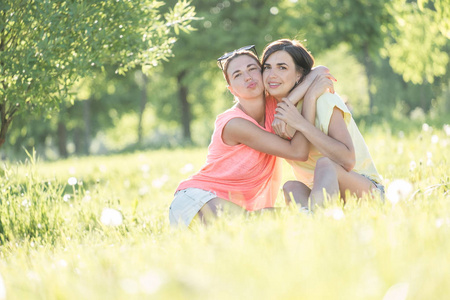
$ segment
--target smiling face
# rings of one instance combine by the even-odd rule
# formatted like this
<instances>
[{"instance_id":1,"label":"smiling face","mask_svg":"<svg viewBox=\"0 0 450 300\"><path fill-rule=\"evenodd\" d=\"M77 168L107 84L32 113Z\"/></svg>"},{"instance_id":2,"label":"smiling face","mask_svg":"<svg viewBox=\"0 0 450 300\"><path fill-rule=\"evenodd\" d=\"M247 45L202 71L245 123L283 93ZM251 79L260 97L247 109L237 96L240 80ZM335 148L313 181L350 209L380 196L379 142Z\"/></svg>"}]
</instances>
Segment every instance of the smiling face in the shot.
<instances>
[{"instance_id":1,"label":"smiling face","mask_svg":"<svg viewBox=\"0 0 450 300\"><path fill-rule=\"evenodd\" d=\"M264 87L262 81L261 69L260 69L258 61L254 58L247 55L239 55L232 59L229 63L227 67L227 74L229 82L229 88L232 94L239 98L246 99L258 97L262 96L264 91Z\"/></svg>"},{"instance_id":2,"label":"smiling face","mask_svg":"<svg viewBox=\"0 0 450 300\"><path fill-rule=\"evenodd\" d=\"M302 74L296 70L296 66L293 59L288 52L281 50L275 52L268 57L263 66L263 76L264 86L267 92L278 100L287 96L296 83L301 79Z\"/></svg>"}]
</instances>

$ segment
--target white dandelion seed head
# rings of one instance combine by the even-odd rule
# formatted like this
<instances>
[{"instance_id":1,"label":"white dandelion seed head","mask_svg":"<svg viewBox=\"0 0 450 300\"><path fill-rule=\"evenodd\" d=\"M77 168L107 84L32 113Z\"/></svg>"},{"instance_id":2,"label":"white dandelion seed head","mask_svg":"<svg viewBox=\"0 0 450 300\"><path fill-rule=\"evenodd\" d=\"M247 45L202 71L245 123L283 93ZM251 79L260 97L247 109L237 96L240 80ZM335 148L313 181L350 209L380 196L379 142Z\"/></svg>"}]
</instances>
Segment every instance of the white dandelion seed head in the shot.
<instances>
[{"instance_id":1,"label":"white dandelion seed head","mask_svg":"<svg viewBox=\"0 0 450 300\"><path fill-rule=\"evenodd\" d=\"M126 179L127 180L124 180L123 184L125 188L129 188L131 185L131 184L130 180Z\"/></svg>"},{"instance_id":2,"label":"white dandelion seed head","mask_svg":"<svg viewBox=\"0 0 450 300\"><path fill-rule=\"evenodd\" d=\"M422 129L424 132L428 132L430 130L430 126L426 123L423 123L422 128Z\"/></svg>"},{"instance_id":3,"label":"white dandelion seed head","mask_svg":"<svg viewBox=\"0 0 450 300\"><path fill-rule=\"evenodd\" d=\"M70 177L68 180L68 184L71 186L73 186L77 184L77 182L78 182L76 177Z\"/></svg>"},{"instance_id":4,"label":"white dandelion seed head","mask_svg":"<svg viewBox=\"0 0 450 300\"><path fill-rule=\"evenodd\" d=\"M169 176L165 174L164 176L163 174L163 176L152 181L152 186L155 188L159 188L163 187L164 184L168 181L169 177Z\"/></svg>"},{"instance_id":5,"label":"white dandelion seed head","mask_svg":"<svg viewBox=\"0 0 450 300\"><path fill-rule=\"evenodd\" d=\"M102 165L99 166L99 170L102 174L103 173L107 172L107 167L106 166L102 164Z\"/></svg>"},{"instance_id":6,"label":"white dandelion seed head","mask_svg":"<svg viewBox=\"0 0 450 300\"><path fill-rule=\"evenodd\" d=\"M443 128L446 135L449 136L450 136L450 125L446 124L444 124Z\"/></svg>"},{"instance_id":7,"label":"white dandelion seed head","mask_svg":"<svg viewBox=\"0 0 450 300\"><path fill-rule=\"evenodd\" d=\"M5 300L6 298L6 288L3 278L0 273L0 300Z\"/></svg>"},{"instance_id":8,"label":"white dandelion seed head","mask_svg":"<svg viewBox=\"0 0 450 300\"><path fill-rule=\"evenodd\" d=\"M401 143L399 143L397 148L397 152L399 155L403 153L403 144Z\"/></svg>"},{"instance_id":9,"label":"white dandelion seed head","mask_svg":"<svg viewBox=\"0 0 450 300\"><path fill-rule=\"evenodd\" d=\"M120 285L123 291L127 293L128 294L137 294L139 291L139 284L133 279L129 278L125 278L120 281Z\"/></svg>"},{"instance_id":10,"label":"white dandelion seed head","mask_svg":"<svg viewBox=\"0 0 450 300\"><path fill-rule=\"evenodd\" d=\"M140 196L143 196L147 194L148 192L149 194L150 188L146 185L141 187L140 188L138 192Z\"/></svg>"},{"instance_id":11,"label":"white dandelion seed head","mask_svg":"<svg viewBox=\"0 0 450 300\"><path fill-rule=\"evenodd\" d=\"M393 204L397 204L398 202L406 199L411 193L413 189L413 187L411 183L405 180L401 179L397 179L393 181L392 181L390 185L388 187L386 192L386 196L389 201Z\"/></svg>"},{"instance_id":12,"label":"white dandelion seed head","mask_svg":"<svg viewBox=\"0 0 450 300\"><path fill-rule=\"evenodd\" d=\"M154 270L151 270L140 276L139 281L141 289L145 294L153 294L158 291L161 287L166 281L166 276L162 273L158 271Z\"/></svg>"},{"instance_id":13,"label":"white dandelion seed head","mask_svg":"<svg viewBox=\"0 0 450 300\"><path fill-rule=\"evenodd\" d=\"M450 218L438 218L437 220L436 218L435 224L436 228L439 228L443 226L443 225L450 226Z\"/></svg>"},{"instance_id":14,"label":"white dandelion seed head","mask_svg":"<svg viewBox=\"0 0 450 300\"><path fill-rule=\"evenodd\" d=\"M187 164L180 169L180 173L185 174L191 172L194 168L193 164L189 163Z\"/></svg>"},{"instance_id":15,"label":"white dandelion seed head","mask_svg":"<svg viewBox=\"0 0 450 300\"><path fill-rule=\"evenodd\" d=\"M325 215L328 217L330 217L336 220L340 220L344 218L346 216L341 208L332 208L325 211Z\"/></svg>"},{"instance_id":16,"label":"white dandelion seed head","mask_svg":"<svg viewBox=\"0 0 450 300\"><path fill-rule=\"evenodd\" d=\"M25 207L30 205L29 201L27 200L29 199L24 199L21 204L21 205Z\"/></svg>"},{"instance_id":17,"label":"white dandelion seed head","mask_svg":"<svg viewBox=\"0 0 450 300\"><path fill-rule=\"evenodd\" d=\"M432 135L431 140L432 144L437 144L439 141L439 137L436 135Z\"/></svg>"},{"instance_id":18,"label":"white dandelion seed head","mask_svg":"<svg viewBox=\"0 0 450 300\"><path fill-rule=\"evenodd\" d=\"M70 200L71 196L70 194L65 194L63 197L63 201L68 202Z\"/></svg>"},{"instance_id":19,"label":"white dandelion seed head","mask_svg":"<svg viewBox=\"0 0 450 300\"><path fill-rule=\"evenodd\" d=\"M418 166L417 165L415 161L411 161L410 164L410 169L411 171L416 170L414 169Z\"/></svg>"},{"instance_id":20,"label":"white dandelion seed head","mask_svg":"<svg viewBox=\"0 0 450 300\"><path fill-rule=\"evenodd\" d=\"M445 133L446 133L447 136L450 136L450 125L446 124L444 124L443 128Z\"/></svg>"},{"instance_id":21,"label":"white dandelion seed head","mask_svg":"<svg viewBox=\"0 0 450 300\"><path fill-rule=\"evenodd\" d=\"M26 275L29 280L34 281L40 282L41 280L38 273L37 273L33 271L28 271ZM0 299L2 299L1 296Z\"/></svg>"},{"instance_id":22,"label":"white dandelion seed head","mask_svg":"<svg viewBox=\"0 0 450 300\"><path fill-rule=\"evenodd\" d=\"M363 225L358 229L357 233L359 240L365 244L366 244L370 243L373 239L374 235L374 231L372 227L367 225Z\"/></svg>"},{"instance_id":23,"label":"white dandelion seed head","mask_svg":"<svg viewBox=\"0 0 450 300\"><path fill-rule=\"evenodd\" d=\"M383 300L403 300L407 299L409 288L409 283L404 282L400 282L390 287L386 293L383 298Z\"/></svg>"},{"instance_id":24,"label":"white dandelion seed head","mask_svg":"<svg viewBox=\"0 0 450 300\"><path fill-rule=\"evenodd\" d=\"M148 173L150 170L150 166L148 164L145 164L141 165L141 171L144 173Z\"/></svg>"},{"instance_id":25,"label":"white dandelion seed head","mask_svg":"<svg viewBox=\"0 0 450 300\"><path fill-rule=\"evenodd\" d=\"M113 227L121 225L123 222L123 217L121 213L117 210L110 208L104 208L102 211L100 219L101 223L107 226L113 226Z\"/></svg>"},{"instance_id":26,"label":"white dandelion seed head","mask_svg":"<svg viewBox=\"0 0 450 300\"><path fill-rule=\"evenodd\" d=\"M64 259L60 259L58 262L58 266L62 267L63 268L67 267L68 265L68 264Z\"/></svg>"}]
</instances>

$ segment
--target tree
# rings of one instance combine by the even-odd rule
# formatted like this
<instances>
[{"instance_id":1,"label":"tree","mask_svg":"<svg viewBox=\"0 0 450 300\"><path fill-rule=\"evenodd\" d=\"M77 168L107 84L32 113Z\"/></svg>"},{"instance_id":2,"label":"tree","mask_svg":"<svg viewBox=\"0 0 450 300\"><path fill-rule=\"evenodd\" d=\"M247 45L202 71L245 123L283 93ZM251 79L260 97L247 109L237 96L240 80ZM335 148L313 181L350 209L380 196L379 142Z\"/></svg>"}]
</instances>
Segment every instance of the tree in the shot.
<instances>
[{"instance_id":1,"label":"tree","mask_svg":"<svg viewBox=\"0 0 450 300\"><path fill-rule=\"evenodd\" d=\"M433 83L436 76L444 76L447 72L449 61L450 23L450 1L439 0L433 1L421 1L408 3L404 0L392 1L390 8L396 20L395 26L390 29L390 37L386 43L386 54L390 59L390 63L392 67L397 73L402 74L405 81L410 81L416 84L420 84L424 82Z\"/></svg>"},{"instance_id":2,"label":"tree","mask_svg":"<svg viewBox=\"0 0 450 300\"><path fill-rule=\"evenodd\" d=\"M206 115L208 107L207 101L212 102L220 99L220 94L215 90L213 95L208 100L204 95L205 89L214 88L214 79L220 77L221 86L225 92L225 82L222 78L221 73L216 64L216 58L220 56L225 52L251 44L255 44L258 49L262 49L264 45L272 40L272 36L277 36L278 27L274 25L273 15L270 11L274 1L264 0L230 1L226 0L216 2L201 0L195 2L198 16L202 18L197 25L198 30L192 34L180 36L179 40L173 49L175 55L174 59L165 64L165 72L177 81L178 104L174 105L182 124L184 142L192 143L191 130L191 123L195 117L192 106L200 103ZM196 89L194 86L201 87Z\"/></svg>"},{"instance_id":3,"label":"tree","mask_svg":"<svg viewBox=\"0 0 450 300\"><path fill-rule=\"evenodd\" d=\"M165 3L154 0L128 1L98 1L76 0L72 1L24 0L3 0L0 5L0 147L4 144L8 128L16 115L26 113L46 115L59 108L60 102L70 96L70 88L77 80L102 70L105 65L116 65L116 72L121 75L140 64L146 72L162 60L167 60L172 54L171 50L180 29L189 32L193 30L189 23L194 19L195 11L186 0L180 0L164 14L160 11Z\"/></svg>"},{"instance_id":4,"label":"tree","mask_svg":"<svg viewBox=\"0 0 450 300\"><path fill-rule=\"evenodd\" d=\"M368 85L369 102L370 110L372 110L374 105L374 93L373 76L375 65L380 57L380 50L383 48L386 35L384 28L395 21L394 20L386 4L390 1L384 0L377 1L363 0L348 0L306 1L304 0L286 4L287 13L292 21L293 27L302 28L302 31L308 34L308 44L314 45L314 54L318 50L333 48L341 43L345 43L349 45L352 52L365 69Z\"/></svg>"}]
</instances>

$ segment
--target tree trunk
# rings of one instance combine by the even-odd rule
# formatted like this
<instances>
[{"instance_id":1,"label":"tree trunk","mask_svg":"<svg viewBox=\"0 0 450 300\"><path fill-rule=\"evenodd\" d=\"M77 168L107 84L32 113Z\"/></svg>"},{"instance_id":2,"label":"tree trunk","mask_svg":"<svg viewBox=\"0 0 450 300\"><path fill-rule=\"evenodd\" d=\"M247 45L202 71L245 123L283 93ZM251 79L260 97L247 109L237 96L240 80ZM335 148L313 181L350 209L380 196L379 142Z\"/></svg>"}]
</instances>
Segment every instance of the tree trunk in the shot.
<instances>
[{"instance_id":1,"label":"tree trunk","mask_svg":"<svg viewBox=\"0 0 450 300\"><path fill-rule=\"evenodd\" d=\"M9 114L7 111L7 107L5 103L3 103L0 107L1 128L0 131L0 148L6 141L6 135L8 131L10 125L13 118L13 116L16 111L14 108Z\"/></svg>"},{"instance_id":2,"label":"tree trunk","mask_svg":"<svg viewBox=\"0 0 450 300\"><path fill-rule=\"evenodd\" d=\"M59 156L63 158L67 158L68 157L67 146L67 131L66 127L65 122L66 121L64 116L66 112L64 107L62 103L60 106L60 111L58 116L57 135L58 146Z\"/></svg>"},{"instance_id":3,"label":"tree trunk","mask_svg":"<svg viewBox=\"0 0 450 300\"><path fill-rule=\"evenodd\" d=\"M89 155L90 153L91 135L90 137L91 129L91 105L92 101L91 99L87 99L87 100L82 101L83 105L83 110L84 130L84 154Z\"/></svg>"},{"instance_id":4,"label":"tree trunk","mask_svg":"<svg viewBox=\"0 0 450 300\"><path fill-rule=\"evenodd\" d=\"M428 104L428 100L426 95L425 90L427 86L427 80L424 75L423 77L423 81L421 85L420 86L420 106L424 112L428 112L429 110Z\"/></svg>"},{"instance_id":5,"label":"tree trunk","mask_svg":"<svg viewBox=\"0 0 450 300\"><path fill-rule=\"evenodd\" d=\"M58 138L58 148L60 157L65 158L69 157L68 156L67 147L67 132L65 124L63 121L59 120L58 123L58 128L57 132Z\"/></svg>"},{"instance_id":6,"label":"tree trunk","mask_svg":"<svg viewBox=\"0 0 450 300\"><path fill-rule=\"evenodd\" d=\"M184 85L183 80L186 74L185 70L181 71L177 77L179 98L181 106L181 118L183 130L183 139L185 143L192 144L190 125L191 119L190 106L187 100L188 90L187 86Z\"/></svg>"},{"instance_id":7,"label":"tree trunk","mask_svg":"<svg viewBox=\"0 0 450 300\"><path fill-rule=\"evenodd\" d=\"M148 78L145 74L141 73L142 79L141 94L140 109L139 113L138 132L138 146L142 146L143 140L143 124L142 126L144 114L147 102L147 88Z\"/></svg>"},{"instance_id":8,"label":"tree trunk","mask_svg":"<svg viewBox=\"0 0 450 300\"><path fill-rule=\"evenodd\" d=\"M78 155L82 155L84 151L83 146L81 130L79 127L75 127L73 131L73 140L75 147L75 153Z\"/></svg>"},{"instance_id":9,"label":"tree trunk","mask_svg":"<svg viewBox=\"0 0 450 300\"><path fill-rule=\"evenodd\" d=\"M371 89L372 85L372 62L369 53L367 44L364 48L364 55L363 59L367 81L368 88L369 104L369 109L370 113L373 113L374 101L374 96Z\"/></svg>"}]
</instances>

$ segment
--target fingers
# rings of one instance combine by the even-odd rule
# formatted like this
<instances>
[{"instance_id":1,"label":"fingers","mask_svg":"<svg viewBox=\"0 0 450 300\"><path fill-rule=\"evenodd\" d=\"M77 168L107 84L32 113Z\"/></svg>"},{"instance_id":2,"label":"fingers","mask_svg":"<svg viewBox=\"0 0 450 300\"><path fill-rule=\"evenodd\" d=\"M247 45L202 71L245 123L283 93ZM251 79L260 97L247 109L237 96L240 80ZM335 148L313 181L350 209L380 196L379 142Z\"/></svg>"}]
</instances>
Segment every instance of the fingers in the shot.
<instances>
[{"instance_id":1,"label":"fingers","mask_svg":"<svg viewBox=\"0 0 450 300\"><path fill-rule=\"evenodd\" d=\"M329 73L329 69L325 66L320 65L315 67L312 69L316 71L320 73L318 74L325 73Z\"/></svg>"},{"instance_id":2,"label":"fingers","mask_svg":"<svg viewBox=\"0 0 450 300\"><path fill-rule=\"evenodd\" d=\"M272 124L272 127L276 134L280 136L281 137L285 137L286 135L286 123L278 119L275 119Z\"/></svg>"},{"instance_id":3,"label":"fingers","mask_svg":"<svg viewBox=\"0 0 450 300\"><path fill-rule=\"evenodd\" d=\"M328 73L324 74L321 74L317 76L317 79L320 80L324 78L326 78L335 82L337 82L337 80L332 74Z\"/></svg>"},{"instance_id":4,"label":"fingers","mask_svg":"<svg viewBox=\"0 0 450 300\"><path fill-rule=\"evenodd\" d=\"M333 75L329 74L327 74L327 78L328 78L334 81L335 82L337 82L337 80Z\"/></svg>"}]
</instances>

